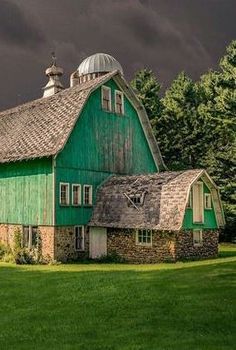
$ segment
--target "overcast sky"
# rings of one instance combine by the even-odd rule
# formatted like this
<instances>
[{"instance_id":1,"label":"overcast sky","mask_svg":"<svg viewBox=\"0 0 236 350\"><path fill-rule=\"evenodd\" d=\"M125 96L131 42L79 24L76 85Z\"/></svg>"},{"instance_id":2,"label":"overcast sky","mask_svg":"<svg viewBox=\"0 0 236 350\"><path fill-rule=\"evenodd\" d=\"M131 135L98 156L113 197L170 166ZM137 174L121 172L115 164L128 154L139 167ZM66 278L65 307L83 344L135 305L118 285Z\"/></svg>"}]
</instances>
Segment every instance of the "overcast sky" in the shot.
<instances>
[{"instance_id":1,"label":"overcast sky","mask_svg":"<svg viewBox=\"0 0 236 350\"><path fill-rule=\"evenodd\" d=\"M183 70L195 79L210 68L216 66L225 49L232 39L236 39L236 0L0 0L0 75L1 79L0 100L0 110L43 96L41 88L48 82L43 72L51 62L50 53L54 49L58 58L58 64L64 68L64 85L69 86L69 76L78 66L83 58L97 52L104 52L112 55L122 64L127 80L131 79L135 71L143 67L151 68L157 75L163 86L167 86L176 75Z\"/></svg>"}]
</instances>

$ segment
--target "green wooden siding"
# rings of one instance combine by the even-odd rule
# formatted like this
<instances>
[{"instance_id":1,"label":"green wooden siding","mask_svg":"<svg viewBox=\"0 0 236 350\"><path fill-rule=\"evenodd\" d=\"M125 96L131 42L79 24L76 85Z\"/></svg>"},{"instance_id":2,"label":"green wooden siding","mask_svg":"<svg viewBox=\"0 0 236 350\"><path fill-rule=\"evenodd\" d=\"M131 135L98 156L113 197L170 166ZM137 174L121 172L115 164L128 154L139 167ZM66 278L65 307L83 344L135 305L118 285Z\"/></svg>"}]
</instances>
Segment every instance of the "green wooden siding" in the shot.
<instances>
[{"instance_id":1,"label":"green wooden siding","mask_svg":"<svg viewBox=\"0 0 236 350\"><path fill-rule=\"evenodd\" d=\"M95 203L95 199L96 195L95 190L109 175L108 173L100 172L87 171L83 170L63 168L57 168L56 173L56 184L57 182L56 191L56 225L86 225L88 222L92 213L92 206L87 206L83 205L83 185L89 184L93 186L93 203ZM70 184L70 206L60 206L59 200L60 182L65 182ZM81 198L82 202L81 206L72 206L72 184L81 184Z\"/></svg>"},{"instance_id":2,"label":"green wooden siding","mask_svg":"<svg viewBox=\"0 0 236 350\"><path fill-rule=\"evenodd\" d=\"M186 229L213 229L217 228L217 223L213 204L212 202L212 208L210 209L204 209L204 223L199 224L193 223L193 209L191 208L186 208L185 214L183 222L183 228ZM204 194L206 193L210 193L210 191L204 182L203 190Z\"/></svg>"},{"instance_id":3,"label":"green wooden siding","mask_svg":"<svg viewBox=\"0 0 236 350\"><path fill-rule=\"evenodd\" d=\"M58 156L56 160L56 225L67 225L86 224L91 216L92 209L87 207L75 208L71 206L67 207L63 207L59 205L59 183L64 182L84 184L89 184L93 185L94 193L94 201L97 187L106 178L112 174L131 174L152 173L158 171L154 161L136 111L127 98L124 98L125 113L123 116L112 112L106 112L102 110L101 103L101 88L97 88L91 95L84 108L64 149ZM112 79L105 85L111 87L112 93L112 106L114 111L114 104L115 90L120 90Z\"/></svg>"},{"instance_id":4,"label":"green wooden siding","mask_svg":"<svg viewBox=\"0 0 236 350\"><path fill-rule=\"evenodd\" d=\"M52 225L53 221L53 184L52 163L52 159L36 159L38 160L24 161L0 165L0 196L1 200L0 211L0 223L43 225Z\"/></svg>"}]
</instances>

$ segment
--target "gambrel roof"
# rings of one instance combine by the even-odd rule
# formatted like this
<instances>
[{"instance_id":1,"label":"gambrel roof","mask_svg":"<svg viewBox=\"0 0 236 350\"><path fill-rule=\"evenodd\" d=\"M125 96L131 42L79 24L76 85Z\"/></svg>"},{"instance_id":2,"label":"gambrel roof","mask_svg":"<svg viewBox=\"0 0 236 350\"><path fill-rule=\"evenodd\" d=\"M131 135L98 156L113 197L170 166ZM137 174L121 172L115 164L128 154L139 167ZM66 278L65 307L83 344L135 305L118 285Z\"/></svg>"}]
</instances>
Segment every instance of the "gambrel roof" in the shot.
<instances>
[{"instance_id":1,"label":"gambrel roof","mask_svg":"<svg viewBox=\"0 0 236 350\"><path fill-rule=\"evenodd\" d=\"M97 193L97 198L92 217L89 224L90 226L123 228L132 228L130 229L140 228L162 230L172 230L177 231L181 229L184 217L187 201L192 184L200 178L205 182L211 191L217 220L219 226L224 226L224 219L218 189L204 169L191 170L176 172L165 172L146 175L118 176L112 176L100 187ZM129 199L135 195L139 195L144 197L143 203L139 205L132 205Z\"/></svg>"},{"instance_id":2,"label":"gambrel roof","mask_svg":"<svg viewBox=\"0 0 236 350\"><path fill-rule=\"evenodd\" d=\"M3 163L43 157L55 156L63 149L84 106L91 93L102 84L113 78L116 82L123 90L126 95L137 110L141 123L155 161L159 169L163 169L164 165L155 138L153 135L149 121L144 108L138 100L132 90L119 72L115 71L68 89L49 97L36 100L8 110L4 111L0 113L0 163Z\"/></svg>"}]
</instances>

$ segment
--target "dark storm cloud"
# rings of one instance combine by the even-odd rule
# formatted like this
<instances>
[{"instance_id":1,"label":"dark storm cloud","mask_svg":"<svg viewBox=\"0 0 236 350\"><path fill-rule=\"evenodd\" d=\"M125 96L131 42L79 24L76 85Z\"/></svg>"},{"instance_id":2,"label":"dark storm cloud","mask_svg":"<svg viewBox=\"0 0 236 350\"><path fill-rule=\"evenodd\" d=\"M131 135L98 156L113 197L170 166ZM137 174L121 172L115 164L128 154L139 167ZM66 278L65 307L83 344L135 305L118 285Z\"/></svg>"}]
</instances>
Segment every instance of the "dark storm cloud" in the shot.
<instances>
[{"instance_id":1,"label":"dark storm cloud","mask_svg":"<svg viewBox=\"0 0 236 350\"><path fill-rule=\"evenodd\" d=\"M11 44L16 44L20 46L35 47L41 44L45 41L44 37L39 29L34 26L25 16L17 4L11 2L6 0L0 0L0 39L7 42Z\"/></svg>"},{"instance_id":2,"label":"dark storm cloud","mask_svg":"<svg viewBox=\"0 0 236 350\"><path fill-rule=\"evenodd\" d=\"M41 88L45 85L47 80L44 74L44 70L50 62L50 53L52 49L56 50L59 64L65 69L64 85L68 86L69 76L78 66L83 58L97 52L106 52L114 56L122 64L127 80L131 79L135 71L146 66L154 71L165 88L180 71L186 71L193 79L197 79L210 68L216 67L219 59L224 53L225 48L232 39L236 39L235 15L236 11L236 0L0 0L0 65L5 68L1 73L1 80L7 82L0 95L0 109L41 96L42 92Z\"/></svg>"}]
</instances>

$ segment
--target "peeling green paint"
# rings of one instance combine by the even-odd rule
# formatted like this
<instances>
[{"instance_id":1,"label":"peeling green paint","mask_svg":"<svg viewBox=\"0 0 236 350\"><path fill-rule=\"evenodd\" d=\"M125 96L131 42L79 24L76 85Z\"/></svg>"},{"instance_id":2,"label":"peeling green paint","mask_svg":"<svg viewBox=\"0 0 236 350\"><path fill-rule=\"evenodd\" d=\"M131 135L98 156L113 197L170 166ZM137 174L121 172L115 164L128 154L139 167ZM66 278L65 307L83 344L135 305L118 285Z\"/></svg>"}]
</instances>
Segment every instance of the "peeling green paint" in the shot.
<instances>
[{"instance_id":1,"label":"peeling green paint","mask_svg":"<svg viewBox=\"0 0 236 350\"><path fill-rule=\"evenodd\" d=\"M56 225L71 225L86 224L91 216L92 208L84 207L76 208L71 206L67 207L63 207L59 205L59 183L64 182L84 184L89 184L93 185L95 201L96 190L97 186L109 176L113 174L131 174L152 173L158 171L154 161L136 111L127 98L124 98L124 115L103 111L101 107L101 87L93 92L84 108L64 149L58 156L56 160ZM111 87L112 101L113 111L114 109L114 102L115 90L119 88L112 79L105 85Z\"/></svg>"}]
</instances>

